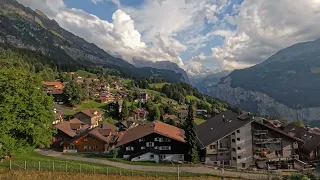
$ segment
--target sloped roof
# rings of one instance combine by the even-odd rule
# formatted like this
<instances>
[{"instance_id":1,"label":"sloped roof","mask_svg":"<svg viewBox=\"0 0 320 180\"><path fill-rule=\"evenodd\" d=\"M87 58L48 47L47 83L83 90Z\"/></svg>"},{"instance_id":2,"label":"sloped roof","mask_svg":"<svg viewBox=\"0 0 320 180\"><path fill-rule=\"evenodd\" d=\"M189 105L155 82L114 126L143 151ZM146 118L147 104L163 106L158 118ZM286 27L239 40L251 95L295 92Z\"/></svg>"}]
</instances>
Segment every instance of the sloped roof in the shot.
<instances>
[{"instance_id":1,"label":"sloped roof","mask_svg":"<svg viewBox=\"0 0 320 180\"><path fill-rule=\"evenodd\" d=\"M239 116L238 114L231 111L227 111L219 114L209 119L205 122L197 126L197 133L198 141L200 141L201 147L205 147L212 143L217 141L226 136L232 133L243 126L253 121L253 119L248 117L249 118L245 119L246 115L243 115L238 118Z\"/></svg>"},{"instance_id":2,"label":"sloped roof","mask_svg":"<svg viewBox=\"0 0 320 180\"><path fill-rule=\"evenodd\" d=\"M76 136L76 132L73 130L72 129L69 122L62 122L64 123L60 123L56 125L56 128L61 131L70 136L71 137L72 137Z\"/></svg>"},{"instance_id":3,"label":"sloped roof","mask_svg":"<svg viewBox=\"0 0 320 180\"><path fill-rule=\"evenodd\" d=\"M116 126L107 122L104 122L101 126L102 129L109 129L113 131L117 131L118 129Z\"/></svg>"},{"instance_id":4,"label":"sloped roof","mask_svg":"<svg viewBox=\"0 0 320 180\"><path fill-rule=\"evenodd\" d=\"M147 114L149 112L142 108L138 108L136 109L135 109L131 112L138 113L136 114L141 113Z\"/></svg>"},{"instance_id":5,"label":"sloped roof","mask_svg":"<svg viewBox=\"0 0 320 180\"><path fill-rule=\"evenodd\" d=\"M61 82L56 81L50 82L46 81L42 81L42 84L47 86L51 86L62 85L63 87L63 83Z\"/></svg>"},{"instance_id":6,"label":"sloped roof","mask_svg":"<svg viewBox=\"0 0 320 180\"><path fill-rule=\"evenodd\" d=\"M118 141L117 147L118 147L133 141L148 135L154 133L173 139L181 142L185 142L184 130L159 121L155 121L153 122L149 122L127 130L119 142Z\"/></svg>"},{"instance_id":7,"label":"sloped roof","mask_svg":"<svg viewBox=\"0 0 320 180\"><path fill-rule=\"evenodd\" d=\"M299 148L304 151L310 153L320 145L320 135L309 131L306 128L298 126L293 124L288 124L283 130L284 132L293 137L299 138L300 139L304 141L304 144L300 147Z\"/></svg>"},{"instance_id":8,"label":"sloped roof","mask_svg":"<svg viewBox=\"0 0 320 180\"><path fill-rule=\"evenodd\" d=\"M90 108L92 109L86 109L81 111L81 113L82 113L90 117L95 117L93 116L101 115L102 114L102 110L101 112L100 110L95 108ZM94 113L97 112L97 114Z\"/></svg>"},{"instance_id":9,"label":"sloped roof","mask_svg":"<svg viewBox=\"0 0 320 180\"><path fill-rule=\"evenodd\" d=\"M80 132L85 130L89 128L89 125L88 125L84 123L78 119L76 118L74 118L69 121L68 121L55 125L57 129L58 129L71 137L73 137L77 135L77 132Z\"/></svg>"}]
</instances>

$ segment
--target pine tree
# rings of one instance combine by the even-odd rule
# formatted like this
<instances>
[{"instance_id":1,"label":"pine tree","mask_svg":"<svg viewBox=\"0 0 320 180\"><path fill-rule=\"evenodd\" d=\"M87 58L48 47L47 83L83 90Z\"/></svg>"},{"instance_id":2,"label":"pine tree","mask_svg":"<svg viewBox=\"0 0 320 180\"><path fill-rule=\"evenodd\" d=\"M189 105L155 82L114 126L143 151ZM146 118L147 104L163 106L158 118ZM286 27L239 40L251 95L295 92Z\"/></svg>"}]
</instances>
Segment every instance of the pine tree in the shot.
<instances>
[{"instance_id":1,"label":"pine tree","mask_svg":"<svg viewBox=\"0 0 320 180\"><path fill-rule=\"evenodd\" d=\"M197 150L196 129L194 121L194 114L192 104L190 104L189 107L188 112L188 116L186 120L184 129L185 131L185 136L187 143L188 151L185 157L185 160L192 163L195 163L199 161L198 152Z\"/></svg>"},{"instance_id":2,"label":"pine tree","mask_svg":"<svg viewBox=\"0 0 320 180\"><path fill-rule=\"evenodd\" d=\"M121 121L122 120L127 120L129 116L129 111L128 107L127 102L126 100L123 100L122 108L120 116Z\"/></svg>"}]
</instances>

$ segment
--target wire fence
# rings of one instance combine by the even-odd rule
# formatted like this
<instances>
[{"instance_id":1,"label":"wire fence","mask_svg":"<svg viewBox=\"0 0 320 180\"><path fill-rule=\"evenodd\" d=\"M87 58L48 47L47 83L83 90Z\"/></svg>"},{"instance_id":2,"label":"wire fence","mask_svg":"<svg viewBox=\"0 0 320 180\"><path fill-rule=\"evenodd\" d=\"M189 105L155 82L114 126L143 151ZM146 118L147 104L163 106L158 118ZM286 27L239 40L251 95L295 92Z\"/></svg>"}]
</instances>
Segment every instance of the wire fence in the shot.
<instances>
[{"instance_id":1,"label":"wire fence","mask_svg":"<svg viewBox=\"0 0 320 180\"><path fill-rule=\"evenodd\" d=\"M195 173L181 172L177 166L177 172L172 172L142 171L123 169L115 167L110 166L96 165L96 166L89 164L78 164L60 161L30 161L14 160L10 160L7 165L10 170L24 170L43 171L60 172L75 173L98 174L110 175L119 176L128 176L151 177L163 177L172 178L176 179L180 177L193 177L200 176L200 174Z\"/></svg>"},{"instance_id":2,"label":"wire fence","mask_svg":"<svg viewBox=\"0 0 320 180\"><path fill-rule=\"evenodd\" d=\"M10 170L23 170L44 171L57 172L78 173L95 174L99 174L117 176L128 176L135 177L133 176L146 177L165 177L169 179L179 179L185 177L193 177L216 176L221 177L221 179L229 179L229 177L245 179L264 180L272 180L276 177L280 177L280 174L269 174L267 175L263 173L245 173L228 171L220 170L216 170L212 169L212 173L194 172L194 173L182 171L181 170L178 165L175 172L147 171L123 169L115 167L110 166L86 164L79 164L71 162L63 161L36 161L10 160L7 165Z\"/></svg>"}]
</instances>

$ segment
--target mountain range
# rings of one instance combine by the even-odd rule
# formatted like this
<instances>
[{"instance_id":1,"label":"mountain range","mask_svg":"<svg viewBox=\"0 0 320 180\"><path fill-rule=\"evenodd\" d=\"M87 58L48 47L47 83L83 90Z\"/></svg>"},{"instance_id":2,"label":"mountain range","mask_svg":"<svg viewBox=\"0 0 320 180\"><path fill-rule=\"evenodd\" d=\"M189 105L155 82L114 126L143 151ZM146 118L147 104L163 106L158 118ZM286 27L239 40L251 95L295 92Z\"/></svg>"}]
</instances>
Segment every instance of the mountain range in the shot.
<instances>
[{"instance_id":1,"label":"mountain range","mask_svg":"<svg viewBox=\"0 0 320 180\"><path fill-rule=\"evenodd\" d=\"M314 41L295 44L278 52L263 62L254 66L245 69L235 70L225 77L221 79L220 83L207 88L207 93L222 100L224 100L245 110L282 119L293 120L320 120L320 98L319 94L320 88L320 39Z\"/></svg>"},{"instance_id":2,"label":"mountain range","mask_svg":"<svg viewBox=\"0 0 320 180\"><path fill-rule=\"evenodd\" d=\"M171 70L177 73L182 75L183 78L182 81L187 82L189 83L189 79L187 73L175 63L168 61L159 61L155 62L138 59L134 58L133 60L133 64L137 67L149 67L158 69L162 69Z\"/></svg>"},{"instance_id":3,"label":"mountain range","mask_svg":"<svg viewBox=\"0 0 320 180\"><path fill-rule=\"evenodd\" d=\"M183 75L172 70L151 68L150 67L138 68L126 61L112 56L94 44L90 43L60 27L58 23L54 20L49 19L46 15L39 10L35 10L25 7L14 0L0 0L0 48L18 48L31 50L44 55L51 57L54 62L57 66L67 64L93 66L101 66L105 68L114 69L123 75L133 78L141 78L155 76L162 76L169 82L176 82L187 81Z\"/></svg>"}]
</instances>

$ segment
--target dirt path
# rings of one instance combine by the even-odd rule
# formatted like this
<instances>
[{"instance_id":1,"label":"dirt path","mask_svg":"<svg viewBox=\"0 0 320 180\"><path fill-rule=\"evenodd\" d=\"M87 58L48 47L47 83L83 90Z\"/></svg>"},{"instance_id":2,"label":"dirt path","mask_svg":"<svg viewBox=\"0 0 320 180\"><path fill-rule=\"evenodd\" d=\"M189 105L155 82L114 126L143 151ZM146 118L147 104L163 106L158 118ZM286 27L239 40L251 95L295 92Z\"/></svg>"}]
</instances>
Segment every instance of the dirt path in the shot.
<instances>
[{"instance_id":1,"label":"dirt path","mask_svg":"<svg viewBox=\"0 0 320 180\"><path fill-rule=\"evenodd\" d=\"M64 155L60 152L49 150L36 149L35 152L45 156L56 157L56 158L72 160L87 162L107 165L116 167L124 169L135 170L139 171L162 172L177 172L178 168L177 167L155 166L151 166L135 165L116 162L111 161L102 159L90 158ZM268 178L269 177L265 174L251 173L244 172L226 171L223 172L220 170L207 167L180 167L179 170L181 172L185 172L203 174L208 174L212 175L239 178L257 180L267 180Z\"/></svg>"}]
</instances>

